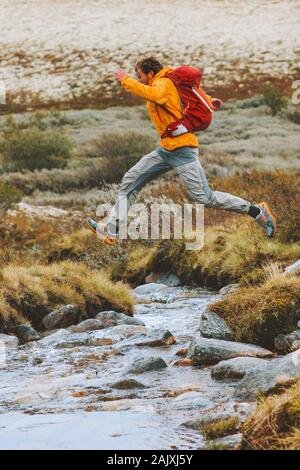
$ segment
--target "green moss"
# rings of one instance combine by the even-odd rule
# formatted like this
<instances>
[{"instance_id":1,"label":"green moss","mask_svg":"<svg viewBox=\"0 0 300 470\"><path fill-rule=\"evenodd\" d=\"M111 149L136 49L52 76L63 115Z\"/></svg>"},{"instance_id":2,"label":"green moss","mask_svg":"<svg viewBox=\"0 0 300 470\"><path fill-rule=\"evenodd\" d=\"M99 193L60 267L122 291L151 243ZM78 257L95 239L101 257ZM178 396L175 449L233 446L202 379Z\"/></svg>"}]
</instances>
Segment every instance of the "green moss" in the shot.
<instances>
[{"instance_id":1,"label":"green moss","mask_svg":"<svg viewBox=\"0 0 300 470\"><path fill-rule=\"evenodd\" d=\"M240 424L240 420L236 415L231 417L214 422L210 423L205 423L201 424L201 430L207 440L211 440L223 437L237 432Z\"/></svg>"}]
</instances>

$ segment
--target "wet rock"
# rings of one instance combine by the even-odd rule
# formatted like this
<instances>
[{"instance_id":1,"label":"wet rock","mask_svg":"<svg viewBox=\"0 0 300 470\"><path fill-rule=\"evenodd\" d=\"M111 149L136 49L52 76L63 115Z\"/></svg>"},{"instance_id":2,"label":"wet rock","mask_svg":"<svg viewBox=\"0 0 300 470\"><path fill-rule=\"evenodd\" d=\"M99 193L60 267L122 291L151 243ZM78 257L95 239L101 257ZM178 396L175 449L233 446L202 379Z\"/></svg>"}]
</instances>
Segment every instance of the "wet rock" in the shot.
<instances>
[{"instance_id":1,"label":"wet rock","mask_svg":"<svg viewBox=\"0 0 300 470\"><path fill-rule=\"evenodd\" d=\"M57 343L55 347L60 348L68 348L88 346L93 347L111 345L136 335L138 333L145 333L146 329L142 326L132 325L117 325L117 326L103 330L94 331L82 333L75 333L69 336L65 339Z\"/></svg>"},{"instance_id":2,"label":"wet rock","mask_svg":"<svg viewBox=\"0 0 300 470\"><path fill-rule=\"evenodd\" d=\"M42 323L45 328L49 330L60 328L65 328L75 323L78 317L78 308L74 305L70 304L53 311L43 318Z\"/></svg>"},{"instance_id":3,"label":"wet rock","mask_svg":"<svg viewBox=\"0 0 300 470\"><path fill-rule=\"evenodd\" d=\"M117 346L125 349L129 346L150 347L157 347L170 345L175 344L176 341L174 337L168 330L160 329L154 329L146 333L141 334L134 336L128 340L124 341Z\"/></svg>"},{"instance_id":4,"label":"wet rock","mask_svg":"<svg viewBox=\"0 0 300 470\"><path fill-rule=\"evenodd\" d=\"M242 435L243 434L239 433L238 434L230 435L225 437L212 440L207 442L206 448L209 449L231 450L239 450L241 446L242 440Z\"/></svg>"},{"instance_id":5,"label":"wet rock","mask_svg":"<svg viewBox=\"0 0 300 470\"><path fill-rule=\"evenodd\" d=\"M225 321L214 312L210 312L207 310L201 314L200 325L200 332L203 337L209 338L213 338L225 340L229 340L229 341L234 339L234 335L231 329L227 325Z\"/></svg>"},{"instance_id":6,"label":"wet rock","mask_svg":"<svg viewBox=\"0 0 300 470\"><path fill-rule=\"evenodd\" d=\"M94 330L102 329L104 328L103 323L101 320L95 319L87 319L76 325L74 325L68 328L68 330L72 333L81 333Z\"/></svg>"},{"instance_id":7,"label":"wet rock","mask_svg":"<svg viewBox=\"0 0 300 470\"><path fill-rule=\"evenodd\" d=\"M4 347L8 349L17 347L19 343L19 341L17 337L13 335L0 334L0 347Z\"/></svg>"},{"instance_id":8,"label":"wet rock","mask_svg":"<svg viewBox=\"0 0 300 470\"><path fill-rule=\"evenodd\" d=\"M54 332L45 336L36 343L36 347L53 346L61 340L72 334L66 329L59 329Z\"/></svg>"},{"instance_id":9,"label":"wet rock","mask_svg":"<svg viewBox=\"0 0 300 470\"><path fill-rule=\"evenodd\" d=\"M230 284L226 286L225 286L219 290L219 294L223 295L227 295L233 292L237 289L239 285L236 283L232 283L234 284Z\"/></svg>"},{"instance_id":10,"label":"wet rock","mask_svg":"<svg viewBox=\"0 0 300 470\"><path fill-rule=\"evenodd\" d=\"M181 282L179 278L175 274L168 272L170 273L164 273L159 275L159 276L155 282L158 283L164 284L170 287L176 287L181 285Z\"/></svg>"},{"instance_id":11,"label":"wet rock","mask_svg":"<svg viewBox=\"0 0 300 470\"><path fill-rule=\"evenodd\" d=\"M189 420L183 423L182 425L189 428L199 431L200 431L203 424L213 424L219 422L219 421L228 419L232 417L235 417L240 418L240 415L236 413L228 412L220 411L222 412L216 412L212 414L211 413L200 416L193 420Z\"/></svg>"},{"instance_id":12,"label":"wet rock","mask_svg":"<svg viewBox=\"0 0 300 470\"><path fill-rule=\"evenodd\" d=\"M140 358L134 361L132 365L125 371L125 374L133 373L134 374L138 374L151 371L155 371L163 369L168 367L166 363L162 358L158 357L147 357L143 358Z\"/></svg>"},{"instance_id":13,"label":"wet rock","mask_svg":"<svg viewBox=\"0 0 300 470\"><path fill-rule=\"evenodd\" d=\"M111 388L121 390L133 389L138 388L138 389L145 388L146 388L145 385L138 381L134 379L122 379L118 381L109 385Z\"/></svg>"},{"instance_id":14,"label":"wet rock","mask_svg":"<svg viewBox=\"0 0 300 470\"><path fill-rule=\"evenodd\" d=\"M185 357L187 353L188 349L186 348L182 348L178 350L175 354L176 356L180 356Z\"/></svg>"},{"instance_id":15,"label":"wet rock","mask_svg":"<svg viewBox=\"0 0 300 470\"><path fill-rule=\"evenodd\" d=\"M267 367L271 363L268 361L263 359L252 357L238 357L220 362L211 369L211 375L214 379L218 380L229 379L242 379L246 373L251 371L260 370Z\"/></svg>"},{"instance_id":16,"label":"wet rock","mask_svg":"<svg viewBox=\"0 0 300 470\"><path fill-rule=\"evenodd\" d=\"M193 338L188 350L187 358L194 360L199 364L208 365L217 363L223 360L230 359L236 357L242 357L246 356L253 357L260 357L264 358L273 356L273 353L265 349L258 346L243 343L224 341L224 340L201 338Z\"/></svg>"},{"instance_id":17,"label":"wet rock","mask_svg":"<svg viewBox=\"0 0 300 470\"><path fill-rule=\"evenodd\" d=\"M180 395L172 401L172 407L178 409L178 410L183 409L187 410L188 409L197 409L210 408L214 406L214 403L206 397L206 396L199 392L187 392Z\"/></svg>"},{"instance_id":18,"label":"wet rock","mask_svg":"<svg viewBox=\"0 0 300 470\"><path fill-rule=\"evenodd\" d=\"M38 334L36 330L29 325L18 325L14 330L14 332L18 338L23 342L21 343L26 343L31 341L35 341L40 339L40 335Z\"/></svg>"},{"instance_id":19,"label":"wet rock","mask_svg":"<svg viewBox=\"0 0 300 470\"><path fill-rule=\"evenodd\" d=\"M279 351L282 351L287 353L295 350L298 349L298 343L300 340L300 329L296 329L296 330L289 334L285 335L281 334L275 337L274 344L275 348Z\"/></svg>"},{"instance_id":20,"label":"wet rock","mask_svg":"<svg viewBox=\"0 0 300 470\"><path fill-rule=\"evenodd\" d=\"M137 325L144 326L144 323L142 321L119 312L111 311L102 311L104 312L99 312L95 317L95 319L101 321L103 325L102 328L107 328L119 325Z\"/></svg>"},{"instance_id":21,"label":"wet rock","mask_svg":"<svg viewBox=\"0 0 300 470\"><path fill-rule=\"evenodd\" d=\"M192 366L197 365L197 362L193 360L184 358L185 359L179 359L172 363L172 366L178 366L182 367L187 366Z\"/></svg>"},{"instance_id":22,"label":"wet rock","mask_svg":"<svg viewBox=\"0 0 300 470\"><path fill-rule=\"evenodd\" d=\"M133 293L138 295L139 296L143 296L159 292L167 288L168 287L164 284L158 283L147 283L149 284L144 284L136 287L133 291Z\"/></svg>"},{"instance_id":23,"label":"wet rock","mask_svg":"<svg viewBox=\"0 0 300 470\"><path fill-rule=\"evenodd\" d=\"M268 364L268 366L259 370L252 371L247 373L238 385L234 393L234 397L237 399L248 400L255 400L258 394L268 392L278 386L284 386L300 376L300 349L281 358L275 359Z\"/></svg>"},{"instance_id":24,"label":"wet rock","mask_svg":"<svg viewBox=\"0 0 300 470\"><path fill-rule=\"evenodd\" d=\"M300 259L298 260L294 263L285 268L284 272L285 274L288 273L293 272L299 269L300 269Z\"/></svg>"}]
</instances>

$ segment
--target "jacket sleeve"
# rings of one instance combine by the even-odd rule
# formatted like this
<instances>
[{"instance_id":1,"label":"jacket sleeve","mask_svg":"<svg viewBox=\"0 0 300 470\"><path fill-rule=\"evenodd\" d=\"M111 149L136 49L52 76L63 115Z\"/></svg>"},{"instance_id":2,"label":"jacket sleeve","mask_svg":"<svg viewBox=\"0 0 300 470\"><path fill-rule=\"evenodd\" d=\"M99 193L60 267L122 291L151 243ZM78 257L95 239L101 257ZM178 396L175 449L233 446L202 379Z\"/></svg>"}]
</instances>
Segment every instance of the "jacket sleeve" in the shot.
<instances>
[{"instance_id":1,"label":"jacket sleeve","mask_svg":"<svg viewBox=\"0 0 300 470\"><path fill-rule=\"evenodd\" d=\"M125 90L135 95L146 99L147 100L158 103L158 104L162 104L166 103L167 99L168 87L168 80L158 79L154 86L145 85L130 77L127 76L122 79L121 84Z\"/></svg>"}]
</instances>

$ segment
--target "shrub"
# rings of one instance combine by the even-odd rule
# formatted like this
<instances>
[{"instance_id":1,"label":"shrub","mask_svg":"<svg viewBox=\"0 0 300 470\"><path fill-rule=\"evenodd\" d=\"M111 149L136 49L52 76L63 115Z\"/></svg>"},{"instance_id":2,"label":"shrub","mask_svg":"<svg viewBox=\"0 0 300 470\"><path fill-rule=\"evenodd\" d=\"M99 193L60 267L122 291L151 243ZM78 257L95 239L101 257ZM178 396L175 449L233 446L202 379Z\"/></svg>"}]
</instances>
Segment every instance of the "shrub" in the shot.
<instances>
[{"instance_id":1,"label":"shrub","mask_svg":"<svg viewBox=\"0 0 300 470\"><path fill-rule=\"evenodd\" d=\"M286 100L281 91L276 87L272 85L267 85L269 86L264 87L263 91L264 103L270 108L272 116L273 115L275 115L288 105L287 104Z\"/></svg>"},{"instance_id":2,"label":"shrub","mask_svg":"<svg viewBox=\"0 0 300 470\"><path fill-rule=\"evenodd\" d=\"M300 124L300 111L299 109L292 112L289 112L287 115L288 119L292 122L296 124Z\"/></svg>"},{"instance_id":3,"label":"shrub","mask_svg":"<svg viewBox=\"0 0 300 470\"><path fill-rule=\"evenodd\" d=\"M105 133L100 139L93 142L92 147L86 154L90 157L99 157L103 158L103 167L102 174L105 181L109 183L119 182L126 171L136 164L138 160L153 149L153 139L147 135L139 134L133 131L130 131L122 133Z\"/></svg>"},{"instance_id":4,"label":"shrub","mask_svg":"<svg viewBox=\"0 0 300 470\"><path fill-rule=\"evenodd\" d=\"M62 168L66 166L69 157L72 149L72 144L69 138L68 138L60 132L56 130L43 131L37 128L17 129L10 128L4 135L4 139L0 143L0 150L3 155L3 165L5 170L10 171L18 171L26 169L33 170L47 168Z\"/></svg>"},{"instance_id":5,"label":"shrub","mask_svg":"<svg viewBox=\"0 0 300 470\"><path fill-rule=\"evenodd\" d=\"M91 317L101 310L111 309L132 315L134 302L129 292L128 287L121 282L112 282L104 272L90 270L85 264L68 261L49 265L37 264L27 267L13 264L5 267L1 270L0 305L0 331L9 331L12 319L20 321L29 320L38 329L42 318L55 309L66 304L77 304L82 319Z\"/></svg>"},{"instance_id":6,"label":"shrub","mask_svg":"<svg viewBox=\"0 0 300 470\"><path fill-rule=\"evenodd\" d=\"M9 184L3 183L0 180L0 216L1 216L9 209L11 205L20 201L22 197L22 193L20 190L13 186Z\"/></svg>"},{"instance_id":7,"label":"shrub","mask_svg":"<svg viewBox=\"0 0 300 470\"><path fill-rule=\"evenodd\" d=\"M63 169L55 168L51 170L45 169L38 171L27 171L23 173L17 172L1 175L0 181L12 184L13 185L21 190L27 195L32 194L35 190L44 191L50 191L60 194L64 194L70 191L80 189L89 189L97 187L103 180L103 160L96 159L92 161L88 167L77 170L72 170L67 168Z\"/></svg>"},{"instance_id":8,"label":"shrub","mask_svg":"<svg viewBox=\"0 0 300 470\"><path fill-rule=\"evenodd\" d=\"M99 139L93 141L91 149L86 152L89 157L105 157L111 159L122 157L135 159L140 158L145 154L151 151L153 146L153 139L147 135L141 134L134 131L128 131L124 132L112 132L103 134Z\"/></svg>"}]
</instances>

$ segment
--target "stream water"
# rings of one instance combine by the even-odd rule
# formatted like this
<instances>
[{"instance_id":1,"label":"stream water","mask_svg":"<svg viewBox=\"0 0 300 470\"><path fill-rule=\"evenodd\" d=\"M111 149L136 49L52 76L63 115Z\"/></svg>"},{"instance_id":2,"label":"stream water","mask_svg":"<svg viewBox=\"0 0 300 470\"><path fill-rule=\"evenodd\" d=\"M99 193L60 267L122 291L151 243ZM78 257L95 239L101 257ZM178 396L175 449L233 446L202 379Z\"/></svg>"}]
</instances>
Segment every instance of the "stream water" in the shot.
<instances>
[{"instance_id":1,"label":"stream water","mask_svg":"<svg viewBox=\"0 0 300 470\"><path fill-rule=\"evenodd\" d=\"M233 401L234 382L219 382L211 379L210 367L174 365L181 358L176 352L189 346L191 338L199 333L199 319L208 304L216 300L218 293L199 288L156 286L149 284L148 292L141 295L135 294L137 299L135 318L141 320L145 326L135 325L122 325L95 331L72 333L67 330L60 330L36 342L31 342L7 352L6 362L0 369L0 449L201 449L205 440L199 431L183 424L204 414L235 411L243 412L243 406L247 409L247 404ZM170 331L176 340L175 344L156 347L134 345L134 338L159 328ZM150 357L160 357L169 365L164 369L136 374L128 374L127 369L137 358ZM117 389L110 386L121 379L134 379L143 384L144 388Z\"/></svg>"}]
</instances>

